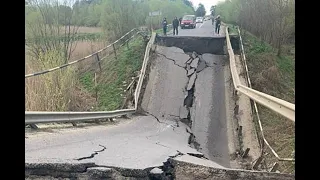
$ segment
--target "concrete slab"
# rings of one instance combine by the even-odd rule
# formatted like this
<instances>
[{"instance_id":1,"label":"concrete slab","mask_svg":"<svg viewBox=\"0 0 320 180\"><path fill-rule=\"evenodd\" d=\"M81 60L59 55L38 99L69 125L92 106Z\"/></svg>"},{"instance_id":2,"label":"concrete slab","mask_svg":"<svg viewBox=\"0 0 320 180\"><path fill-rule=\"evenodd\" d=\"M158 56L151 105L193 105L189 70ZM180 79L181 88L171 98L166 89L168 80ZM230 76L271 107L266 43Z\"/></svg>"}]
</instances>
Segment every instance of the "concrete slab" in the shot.
<instances>
[{"instance_id":1,"label":"concrete slab","mask_svg":"<svg viewBox=\"0 0 320 180\"><path fill-rule=\"evenodd\" d=\"M197 68L199 60L199 58L195 58L195 60L194 58L190 65L192 68Z\"/></svg>"},{"instance_id":2,"label":"concrete slab","mask_svg":"<svg viewBox=\"0 0 320 180\"><path fill-rule=\"evenodd\" d=\"M191 76L195 71L195 69L193 68L189 69L187 72L187 76Z\"/></svg>"},{"instance_id":3,"label":"concrete slab","mask_svg":"<svg viewBox=\"0 0 320 180\"><path fill-rule=\"evenodd\" d=\"M194 75L193 73L189 79L188 83L187 88L188 91L192 89L192 88L195 83L197 76L197 75L195 72Z\"/></svg>"},{"instance_id":4,"label":"concrete slab","mask_svg":"<svg viewBox=\"0 0 320 180\"><path fill-rule=\"evenodd\" d=\"M182 104L183 106L184 98L184 89L188 82L185 69L179 66L174 64L173 60L169 60L163 56L159 56L151 61L152 65L150 70L148 83L142 100L141 107L146 111L154 115L159 118L163 117L169 119L173 116L179 116L179 109ZM168 49L174 49L172 48L158 46L156 52L170 56L171 54ZM178 54L180 55L173 56L172 53L173 58L177 60L176 62L182 63L184 61L179 61L180 57L188 57L183 60L188 60L189 56L184 54Z\"/></svg>"},{"instance_id":5,"label":"concrete slab","mask_svg":"<svg viewBox=\"0 0 320 180\"><path fill-rule=\"evenodd\" d=\"M206 64L206 62L205 61L201 61L201 59L196 70L197 73L201 72L203 69L207 67Z\"/></svg>"}]
</instances>

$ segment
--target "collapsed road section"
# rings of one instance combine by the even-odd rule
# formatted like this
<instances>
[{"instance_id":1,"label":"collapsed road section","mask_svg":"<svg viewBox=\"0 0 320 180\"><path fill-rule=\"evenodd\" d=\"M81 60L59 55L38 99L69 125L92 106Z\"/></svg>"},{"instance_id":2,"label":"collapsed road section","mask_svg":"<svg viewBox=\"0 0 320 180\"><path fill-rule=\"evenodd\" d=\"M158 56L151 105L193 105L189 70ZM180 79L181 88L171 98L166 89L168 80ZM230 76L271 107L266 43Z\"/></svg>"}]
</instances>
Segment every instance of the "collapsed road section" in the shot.
<instances>
[{"instance_id":1,"label":"collapsed road section","mask_svg":"<svg viewBox=\"0 0 320 180\"><path fill-rule=\"evenodd\" d=\"M97 126L39 135L26 135L25 145L26 179L140 179L168 180L175 179L231 179L294 179L293 175L285 175L277 173L257 172L241 170L236 161L231 156L237 149L237 138L234 134L233 115L232 82L226 56L224 55L223 38L213 42L209 46L216 46L214 52L207 48L202 49L201 41L197 46L189 46L194 40L181 38L176 41L172 41L158 39L148 65L147 75L141 93L142 97L139 101L139 112L129 119L114 120L120 123L115 126ZM168 47L176 44L179 47ZM238 170L230 168L239 168Z\"/></svg>"},{"instance_id":2,"label":"collapsed road section","mask_svg":"<svg viewBox=\"0 0 320 180\"><path fill-rule=\"evenodd\" d=\"M144 112L151 114L158 119L162 121L172 121L186 124L188 127L189 138L188 143L194 148L203 154L205 158L213 161L225 167L232 167L230 163L230 156L235 150L234 146L236 139L233 135L232 130L228 132L228 121L232 121L227 114L232 110L232 106L231 98L225 97L233 93L228 91L227 85L230 78L225 75L230 73L226 67L227 61L225 55L217 55L206 53L201 55L194 51L190 52L184 52L184 50L176 47L169 47L158 45L155 48L154 57L151 61L150 68L148 75L148 82L145 88L141 106Z\"/></svg>"}]
</instances>

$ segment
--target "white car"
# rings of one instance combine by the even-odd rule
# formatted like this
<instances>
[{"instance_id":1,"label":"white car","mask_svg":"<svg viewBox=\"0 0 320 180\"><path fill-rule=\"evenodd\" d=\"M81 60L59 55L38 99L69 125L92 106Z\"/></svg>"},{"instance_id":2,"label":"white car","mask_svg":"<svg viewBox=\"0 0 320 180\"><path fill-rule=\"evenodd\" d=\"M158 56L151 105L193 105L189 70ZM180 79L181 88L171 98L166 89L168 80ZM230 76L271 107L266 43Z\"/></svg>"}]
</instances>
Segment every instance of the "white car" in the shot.
<instances>
[{"instance_id":1,"label":"white car","mask_svg":"<svg viewBox=\"0 0 320 180\"><path fill-rule=\"evenodd\" d=\"M203 17L197 17L196 19L196 23L203 23Z\"/></svg>"}]
</instances>

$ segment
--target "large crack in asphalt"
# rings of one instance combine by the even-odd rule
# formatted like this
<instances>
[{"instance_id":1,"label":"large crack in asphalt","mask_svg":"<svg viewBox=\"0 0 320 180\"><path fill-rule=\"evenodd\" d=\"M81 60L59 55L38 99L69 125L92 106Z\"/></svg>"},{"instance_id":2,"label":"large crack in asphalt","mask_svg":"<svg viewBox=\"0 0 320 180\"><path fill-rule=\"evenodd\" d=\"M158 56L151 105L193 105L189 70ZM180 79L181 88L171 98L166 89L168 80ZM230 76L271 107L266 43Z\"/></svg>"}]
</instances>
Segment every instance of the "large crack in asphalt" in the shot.
<instances>
[{"instance_id":1,"label":"large crack in asphalt","mask_svg":"<svg viewBox=\"0 0 320 180\"><path fill-rule=\"evenodd\" d=\"M97 151L93 151L95 152L93 153L89 156L85 157L83 157L76 159L76 160L80 161L86 159L91 159L92 158L100 152L104 151L106 148L105 146L99 144L99 146L103 148L103 149Z\"/></svg>"},{"instance_id":2,"label":"large crack in asphalt","mask_svg":"<svg viewBox=\"0 0 320 180\"><path fill-rule=\"evenodd\" d=\"M185 67L181 66L180 65L176 63L176 60L168 57L164 54L157 52L155 53L164 57L169 60L173 61L174 62L174 66L175 65L182 68L186 70Z\"/></svg>"},{"instance_id":3,"label":"large crack in asphalt","mask_svg":"<svg viewBox=\"0 0 320 180\"><path fill-rule=\"evenodd\" d=\"M187 52L183 53L189 55L189 59L185 61L184 65L183 66L178 64L176 59L170 58L164 54L157 52L155 53L164 57L168 60L173 61L175 65L185 70L188 81L183 91L186 95L186 96L182 105L180 108L178 117L181 122L187 125L190 129L188 129L187 127L186 131L190 134L188 139L188 143L190 146L198 151L200 150L200 145L197 141L195 136L192 132L191 130L192 126L191 114L191 110L189 110L193 107L193 103L195 99L195 84L197 79L197 75L201 72L206 68L209 67L213 67L208 64L201 55L195 52ZM188 155L191 155L197 157L207 158L202 155L192 154L192 153ZM154 116L158 121L159 122L160 122L158 118ZM217 63L213 63L213 65L217 65ZM148 113L151 115L153 114Z\"/></svg>"},{"instance_id":4,"label":"large crack in asphalt","mask_svg":"<svg viewBox=\"0 0 320 180\"><path fill-rule=\"evenodd\" d=\"M174 130L175 130L175 126L174 126L171 124L169 124L165 122L160 121L160 119L158 117L151 113L147 111L142 110L142 114L143 113L147 114L153 117L160 123L167 124L165 125L170 125L173 129ZM178 121L176 121L177 125L176 123L176 127L179 127L179 125Z\"/></svg>"}]
</instances>

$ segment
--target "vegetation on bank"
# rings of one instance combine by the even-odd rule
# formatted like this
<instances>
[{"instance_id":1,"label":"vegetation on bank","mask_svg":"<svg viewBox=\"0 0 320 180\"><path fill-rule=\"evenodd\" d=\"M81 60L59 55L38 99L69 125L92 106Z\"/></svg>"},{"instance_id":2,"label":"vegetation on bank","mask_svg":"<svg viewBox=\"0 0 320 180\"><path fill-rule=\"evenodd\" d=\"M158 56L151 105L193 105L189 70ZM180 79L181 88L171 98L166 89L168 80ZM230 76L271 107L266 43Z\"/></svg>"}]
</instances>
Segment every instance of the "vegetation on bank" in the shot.
<instances>
[{"instance_id":1,"label":"vegetation on bank","mask_svg":"<svg viewBox=\"0 0 320 180\"><path fill-rule=\"evenodd\" d=\"M124 46L119 49L117 53L117 59L115 59L114 55L109 56L101 62L102 71L97 73L94 71L88 71L80 75L80 81L86 91L90 93L92 96L96 96L96 103L93 110L106 111L120 109L123 104L125 94L124 90L129 84L132 79L131 78L136 76L140 70L142 65L144 54L145 48L145 44L142 38L140 37L131 41L128 47ZM95 76L95 72L97 76L97 83L94 82Z\"/></svg>"}]
</instances>

